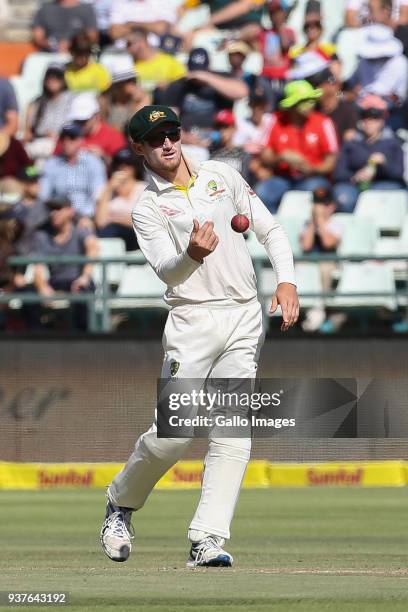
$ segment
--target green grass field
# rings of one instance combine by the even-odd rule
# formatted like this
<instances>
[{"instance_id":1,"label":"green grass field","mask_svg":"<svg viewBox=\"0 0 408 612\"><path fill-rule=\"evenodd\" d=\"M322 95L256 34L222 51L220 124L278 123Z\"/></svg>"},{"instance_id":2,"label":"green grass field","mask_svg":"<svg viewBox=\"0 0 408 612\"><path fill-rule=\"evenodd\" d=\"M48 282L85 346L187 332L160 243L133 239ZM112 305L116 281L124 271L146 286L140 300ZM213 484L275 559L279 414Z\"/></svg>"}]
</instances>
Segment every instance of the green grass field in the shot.
<instances>
[{"instance_id":1,"label":"green grass field","mask_svg":"<svg viewBox=\"0 0 408 612\"><path fill-rule=\"evenodd\" d=\"M114 564L105 557L99 546L99 529L104 510L104 493L99 491L61 492L0 492L0 591L67 591L71 600L66 610L173 612L211 612L260 611L295 612L408 611L408 489L287 489L242 491L228 549L235 556L235 569L186 570L185 565L188 548L186 529L198 498L198 492L155 492L144 509L134 517L136 536L133 554L126 564ZM49 610L57 608L32 606L23 609Z\"/></svg>"}]
</instances>

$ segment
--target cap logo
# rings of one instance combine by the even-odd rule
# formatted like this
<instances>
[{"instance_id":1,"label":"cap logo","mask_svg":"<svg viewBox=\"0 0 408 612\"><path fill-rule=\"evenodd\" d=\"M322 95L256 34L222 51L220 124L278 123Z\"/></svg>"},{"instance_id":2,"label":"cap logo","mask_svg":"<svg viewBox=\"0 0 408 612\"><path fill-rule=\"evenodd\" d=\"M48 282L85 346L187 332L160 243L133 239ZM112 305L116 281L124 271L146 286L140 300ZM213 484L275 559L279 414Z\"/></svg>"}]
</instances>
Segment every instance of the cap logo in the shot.
<instances>
[{"instance_id":1,"label":"cap logo","mask_svg":"<svg viewBox=\"0 0 408 612\"><path fill-rule=\"evenodd\" d=\"M158 120L158 119L165 118L166 116L165 112L156 110L152 112L151 112L149 116L149 121L153 123L154 122Z\"/></svg>"}]
</instances>

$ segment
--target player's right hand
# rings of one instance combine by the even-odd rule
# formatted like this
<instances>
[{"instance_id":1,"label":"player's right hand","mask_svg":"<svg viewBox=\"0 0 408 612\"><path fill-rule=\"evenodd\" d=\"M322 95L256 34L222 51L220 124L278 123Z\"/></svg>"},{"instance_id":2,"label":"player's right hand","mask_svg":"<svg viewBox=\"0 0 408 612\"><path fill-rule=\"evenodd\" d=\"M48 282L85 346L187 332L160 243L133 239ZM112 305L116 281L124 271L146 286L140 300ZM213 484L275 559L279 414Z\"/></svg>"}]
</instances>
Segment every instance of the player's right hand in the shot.
<instances>
[{"instance_id":1,"label":"player's right hand","mask_svg":"<svg viewBox=\"0 0 408 612\"><path fill-rule=\"evenodd\" d=\"M218 236L213 232L214 224L212 221L206 221L200 229L198 219L193 219L193 227L187 252L191 258L197 261L202 262L204 258L214 251L217 246L219 241Z\"/></svg>"}]
</instances>

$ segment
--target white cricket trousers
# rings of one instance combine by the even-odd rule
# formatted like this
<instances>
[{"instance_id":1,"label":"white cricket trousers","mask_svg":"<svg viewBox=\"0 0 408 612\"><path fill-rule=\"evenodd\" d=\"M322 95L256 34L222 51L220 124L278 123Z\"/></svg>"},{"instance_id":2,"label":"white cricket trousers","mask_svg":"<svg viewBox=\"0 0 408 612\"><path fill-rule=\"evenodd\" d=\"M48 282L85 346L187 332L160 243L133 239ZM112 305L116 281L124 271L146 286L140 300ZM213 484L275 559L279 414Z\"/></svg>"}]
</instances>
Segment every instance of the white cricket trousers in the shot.
<instances>
[{"instance_id":1,"label":"white cricket trousers","mask_svg":"<svg viewBox=\"0 0 408 612\"><path fill-rule=\"evenodd\" d=\"M169 378L171 362L179 362L178 378L255 378L259 353L263 340L262 310L259 301L232 307L176 306L169 312L163 336L164 359L161 378ZM189 539L196 542L209 534L216 535L226 539L230 538L230 526L246 467L250 456L251 440L247 438L210 438L205 464L200 500L189 529ZM122 471L115 477L108 490L109 497L117 505L137 510L141 508L157 482L185 453L192 439L158 438L155 424L137 440L134 451Z\"/></svg>"}]
</instances>

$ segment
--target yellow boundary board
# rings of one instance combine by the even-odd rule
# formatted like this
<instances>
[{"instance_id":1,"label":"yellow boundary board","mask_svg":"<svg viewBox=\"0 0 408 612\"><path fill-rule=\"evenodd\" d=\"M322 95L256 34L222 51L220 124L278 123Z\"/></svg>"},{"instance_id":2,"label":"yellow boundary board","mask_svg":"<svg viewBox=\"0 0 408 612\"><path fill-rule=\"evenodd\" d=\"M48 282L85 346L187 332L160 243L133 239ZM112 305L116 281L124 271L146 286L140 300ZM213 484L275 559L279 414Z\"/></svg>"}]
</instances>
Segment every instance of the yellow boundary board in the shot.
<instances>
[{"instance_id":1,"label":"yellow boundary board","mask_svg":"<svg viewBox=\"0 0 408 612\"><path fill-rule=\"evenodd\" d=\"M249 463L243 483L243 488L260 488L294 486L299 487L343 486L404 486L408 484L408 462L400 460L384 461L308 463L271 463L267 461L254 460ZM96 489L106 487L124 465L116 463L16 463L0 461L0 490L42 490L74 488L85 488ZM203 466L202 461L180 461L163 476L155 487L164 490L187 489L199 489L201 482Z\"/></svg>"}]
</instances>

